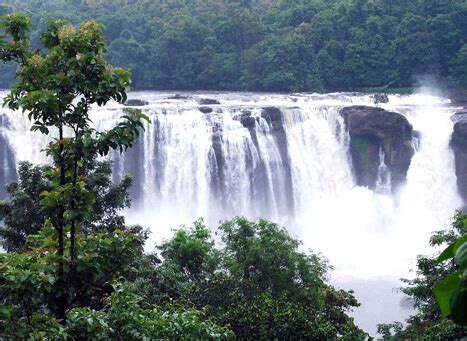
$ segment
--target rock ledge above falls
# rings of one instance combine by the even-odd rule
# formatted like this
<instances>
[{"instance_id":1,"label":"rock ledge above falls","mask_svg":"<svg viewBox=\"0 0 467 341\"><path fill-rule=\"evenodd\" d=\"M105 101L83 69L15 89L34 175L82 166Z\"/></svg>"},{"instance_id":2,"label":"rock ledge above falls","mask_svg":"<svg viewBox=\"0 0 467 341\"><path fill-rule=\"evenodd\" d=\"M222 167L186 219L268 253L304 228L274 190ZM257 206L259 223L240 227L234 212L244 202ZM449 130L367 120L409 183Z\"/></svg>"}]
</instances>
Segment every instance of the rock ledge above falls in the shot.
<instances>
[{"instance_id":1,"label":"rock ledge above falls","mask_svg":"<svg viewBox=\"0 0 467 341\"><path fill-rule=\"evenodd\" d=\"M380 161L379 153L381 147L385 156L384 160L386 165L391 173L391 182L393 192L401 183L405 182L408 169L414 152L412 140L413 140L413 127L403 115L395 112L390 112L378 107L356 106L351 106L341 109L341 114L343 117L350 136L350 152L357 184L361 186L366 186L370 188L374 188L376 183Z\"/></svg>"}]
</instances>

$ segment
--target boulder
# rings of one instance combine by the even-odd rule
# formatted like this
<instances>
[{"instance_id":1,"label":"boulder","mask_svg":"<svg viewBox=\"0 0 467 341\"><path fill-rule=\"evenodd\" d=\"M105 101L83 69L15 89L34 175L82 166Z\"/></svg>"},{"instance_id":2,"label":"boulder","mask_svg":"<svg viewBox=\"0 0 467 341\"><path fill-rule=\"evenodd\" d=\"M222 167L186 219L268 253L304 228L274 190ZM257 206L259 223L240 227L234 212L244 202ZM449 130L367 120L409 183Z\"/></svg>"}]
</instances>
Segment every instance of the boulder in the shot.
<instances>
[{"instance_id":1,"label":"boulder","mask_svg":"<svg viewBox=\"0 0 467 341\"><path fill-rule=\"evenodd\" d=\"M145 106L149 104L149 102L144 100L138 99L129 99L123 104L126 106Z\"/></svg>"},{"instance_id":2,"label":"boulder","mask_svg":"<svg viewBox=\"0 0 467 341\"><path fill-rule=\"evenodd\" d=\"M199 107L199 111L206 114L214 112L212 111L214 110L210 107Z\"/></svg>"},{"instance_id":3,"label":"boulder","mask_svg":"<svg viewBox=\"0 0 467 341\"><path fill-rule=\"evenodd\" d=\"M245 128L250 128L254 129L256 125L256 118L251 116L251 111L244 111L241 116L240 119L240 121Z\"/></svg>"},{"instance_id":4,"label":"boulder","mask_svg":"<svg viewBox=\"0 0 467 341\"><path fill-rule=\"evenodd\" d=\"M381 108L361 106L352 106L341 109L341 113L350 136L350 152L357 184L363 186L374 188L377 178L380 161L380 148L385 154L384 160L386 165L391 173L391 181L393 191L397 186L405 181L408 169L410 165L411 159L414 153L412 140L413 138L413 130L412 126L404 116L398 113L387 111Z\"/></svg>"},{"instance_id":5,"label":"boulder","mask_svg":"<svg viewBox=\"0 0 467 341\"><path fill-rule=\"evenodd\" d=\"M206 98L201 98L196 102L201 105L213 105L220 104L220 102L218 100Z\"/></svg>"},{"instance_id":6,"label":"boulder","mask_svg":"<svg viewBox=\"0 0 467 341\"><path fill-rule=\"evenodd\" d=\"M467 203L467 114L462 115L458 115L458 119L454 126L450 144L453 150L455 159L455 167L457 179L457 183L459 192L465 203Z\"/></svg>"}]
</instances>

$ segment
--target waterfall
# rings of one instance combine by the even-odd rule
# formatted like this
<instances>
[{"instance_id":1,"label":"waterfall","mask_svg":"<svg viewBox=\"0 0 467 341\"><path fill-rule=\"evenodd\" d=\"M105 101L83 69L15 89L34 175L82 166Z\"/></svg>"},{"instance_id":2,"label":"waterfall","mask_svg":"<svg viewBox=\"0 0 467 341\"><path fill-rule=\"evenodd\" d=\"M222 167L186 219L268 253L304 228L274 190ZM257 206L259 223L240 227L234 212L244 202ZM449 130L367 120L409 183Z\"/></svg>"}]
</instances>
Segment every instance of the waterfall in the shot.
<instances>
[{"instance_id":1,"label":"waterfall","mask_svg":"<svg viewBox=\"0 0 467 341\"><path fill-rule=\"evenodd\" d=\"M433 230L439 230L449 225L454 211L462 206L462 201L457 192L456 179L454 168L454 155L449 145L450 138L453 128L453 123L450 118L454 114L454 110L448 107L436 97L424 95L419 95L412 99L420 103L412 109L406 107L404 113L412 124L415 130L420 133L420 140L416 143L417 151L413 157L407 176L407 182L398 195L398 209L392 232L394 243L397 239L401 248L410 248L418 254L426 252L427 248L427 242ZM415 262L406 253L400 262ZM407 99L400 98L395 100L396 104L400 102L407 101Z\"/></svg>"},{"instance_id":2,"label":"waterfall","mask_svg":"<svg viewBox=\"0 0 467 341\"><path fill-rule=\"evenodd\" d=\"M453 213L462 203L457 193L453 154L448 145L453 126L450 117L453 112L446 100L430 95L389 96L389 102L378 106L405 115L419 135L414 141L415 152L407 176L407 181L397 192L391 191L391 175L385 161L384 151L380 147L378 173L375 190L356 185L349 153L349 138L340 109L350 105L376 106L371 95L343 94L311 94L275 95L243 93L205 93L187 94L188 99L168 99L169 93L144 92L129 94L148 101L149 105L141 108L152 120L144 124L145 130L133 149L123 154L113 153L115 181L128 172L135 178L132 192L133 208L126 212L129 222L148 226L153 231L148 248L171 234L170 229L202 217L214 228L220 220L237 215L268 218L285 225L293 235L303 241L303 247L323 253L334 267L334 279L397 277L409 276L409 270L414 268L417 254L427 251L430 233L447 225ZM48 161L39 150L47 144L47 138L28 131L30 126L24 115L1 109L2 117L8 119L8 124L2 124L1 136L9 142L13 159L43 163ZM97 129L109 129L122 113L122 105L112 103L104 108L94 108L92 118ZM200 97L215 98L220 104L211 105L212 112L203 114L197 102ZM15 172L13 164L3 161L4 173Z\"/></svg>"},{"instance_id":3,"label":"waterfall","mask_svg":"<svg viewBox=\"0 0 467 341\"><path fill-rule=\"evenodd\" d=\"M391 193L391 175L386 165L384 151L380 147L378 177L374 191L356 185L349 156L349 139L340 110L343 106L358 105L376 106L371 96L350 94L306 95L204 94L181 100L168 100L166 93L138 93L151 104L141 109L151 118L151 123L145 123L145 131L133 149L124 154L112 153L115 181L128 172L135 178L132 193L134 207L126 213L130 221L145 224L154 230L152 242L169 235L170 229L203 216L212 227L220 220L237 215L268 218L284 224L308 246L326 254L342 275L377 275L406 273L409 269L405 261L414 256L414 252L400 253L401 262L390 262L384 257L367 257L367 251L381 252L387 249L388 242L405 236L408 244L417 239L418 250L422 251L430 232L447 224L454 210L461 205L456 189L453 158L449 145L452 123L449 118L452 112L443 99L429 95L391 96L388 104L381 104L385 109L402 113L412 124L420 136L405 185L398 193ZM2 125L2 136L10 145L14 159L43 163L48 161L40 151L49 138L29 132L30 124L22 114L2 109L2 117L9 122ZM92 116L96 129L109 129L122 114L122 107L114 103L102 108L95 108ZM201 112L196 102L197 96L215 97L222 104L212 105L213 112L206 114ZM11 165L3 159L3 174L14 173ZM267 107L277 108L269 114L262 111ZM248 117L250 124L244 126L243 117Z\"/></svg>"},{"instance_id":4,"label":"waterfall","mask_svg":"<svg viewBox=\"0 0 467 341\"><path fill-rule=\"evenodd\" d=\"M391 194L391 174L385 162L385 154L383 150L382 146L380 146L379 151L379 163L376 182L375 187L375 192L382 194Z\"/></svg>"}]
</instances>

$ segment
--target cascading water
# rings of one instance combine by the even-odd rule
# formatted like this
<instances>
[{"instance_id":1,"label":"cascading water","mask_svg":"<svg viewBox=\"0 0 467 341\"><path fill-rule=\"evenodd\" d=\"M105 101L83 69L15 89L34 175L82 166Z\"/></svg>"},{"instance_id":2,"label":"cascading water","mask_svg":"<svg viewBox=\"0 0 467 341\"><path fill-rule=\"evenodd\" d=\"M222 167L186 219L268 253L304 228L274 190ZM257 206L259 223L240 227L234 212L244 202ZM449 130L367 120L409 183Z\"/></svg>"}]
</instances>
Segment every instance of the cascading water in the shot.
<instances>
[{"instance_id":1,"label":"cascading water","mask_svg":"<svg viewBox=\"0 0 467 341\"><path fill-rule=\"evenodd\" d=\"M132 150L122 155L113 153L115 181L128 172L134 176L133 199L134 207L126 213L129 221L150 227L153 233L151 243L169 236L170 229L204 216L212 227L220 220L237 215L268 218L285 224L293 235L303 240L304 245L327 256L334 267L333 277L338 285L355 289L363 305L356 318L365 327L374 328L376 322L390 322L403 319L408 311L402 311L389 288L399 286L396 282L379 286L386 291L388 299L381 314L375 313L375 297L368 296L369 289L360 286L362 278L369 283L375 279L408 277L408 271L415 266L416 255L426 251L429 233L446 225L455 210L462 204L457 194L453 155L448 145L452 127L450 117L453 112L441 98L425 95L389 96L389 102L380 106L406 116L420 136L404 185L395 194L391 189L391 178L382 148L375 191L356 185L349 153L349 136L339 111L342 107L353 105L376 106L370 95L327 94L267 95L230 93L190 94L188 99L168 99L169 93L132 93L150 104L142 108L153 123L145 123L145 132ZM29 124L23 114L2 110L2 135L9 145L15 161L26 160L42 163L47 161L39 151L48 141L39 135L28 132ZM109 129L123 112L119 104L111 104L103 108L96 108L92 118L97 129ZM221 104L211 105L212 113L202 113L196 101L200 97L216 98ZM5 172L14 172L11 164L4 163Z\"/></svg>"},{"instance_id":2,"label":"cascading water","mask_svg":"<svg viewBox=\"0 0 467 341\"><path fill-rule=\"evenodd\" d=\"M385 162L385 155L382 146L380 146L379 153L379 163L376 182L375 185L375 192L381 194L390 194L392 189L391 182L391 173L387 166Z\"/></svg>"}]
</instances>

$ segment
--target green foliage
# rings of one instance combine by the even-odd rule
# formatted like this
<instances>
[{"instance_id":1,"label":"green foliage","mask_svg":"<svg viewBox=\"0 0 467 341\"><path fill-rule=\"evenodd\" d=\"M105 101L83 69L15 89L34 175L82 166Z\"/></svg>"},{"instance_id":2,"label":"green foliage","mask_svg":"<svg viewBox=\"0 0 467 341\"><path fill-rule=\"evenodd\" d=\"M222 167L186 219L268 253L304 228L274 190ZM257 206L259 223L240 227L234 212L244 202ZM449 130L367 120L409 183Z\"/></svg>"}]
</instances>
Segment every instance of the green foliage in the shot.
<instances>
[{"instance_id":1,"label":"green foliage","mask_svg":"<svg viewBox=\"0 0 467 341\"><path fill-rule=\"evenodd\" d=\"M144 298L135 293L136 288L128 282L115 284L112 288L112 293L103 299L103 309L98 310L88 307L75 307L67 312L66 325L61 325L57 319L41 310L28 314L21 311L20 307L24 309L27 299L33 297L38 298L38 292L51 290L52 286L45 287L40 285L45 279L33 281L34 275L28 273L29 283L18 283L15 287L20 288L24 285L39 284L36 289L30 288L31 292L36 290L36 296L26 295L18 305L2 305L0 312L0 338L26 339L74 339L94 339L103 340L108 339L125 340L154 339L208 339L217 340L232 339L234 334L226 328L216 325L200 311L169 304L162 307L152 306L146 303ZM10 259L10 265L20 270L19 263L25 265L22 261ZM16 276L20 278L25 278L24 274L12 275L8 268L5 277ZM11 292L7 292L5 297L12 297ZM2 276L2 287L11 287L4 284Z\"/></svg>"},{"instance_id":2,"label":"green foliage","mask_svg":"<svg viewBox=\"0 0 467 341\"><path fill-rule=\"evenodd\" d=\"M24 62L26 57L25 55L25 51L29 46L29 41L26 34L31 25L31 20L23 14L17 13L13 13L3 17L4 21L0 23L0 29L3 29L7 35L11 36L12 40L8 43L4 43L5 36L0 34L0 59L4 62L16 61L19 62Z\"/></svg>"},{"instance_id":3,"label":"green foliage","mask_svg":"<svg viewBox=\"0 0 467 341\"><path fill-rule=\"evenodd\" d=\"M219 255L213 247L214 243L211 238L209 229L203 225L203 220L198 220L194 225L193 229L189 230L185 229L180 229L175 232L173 238L168 242L163 243L159 248L161 251L161 256L168 261L169 260L181 270L186 279L194 281L202 278L215 269Z\"/></svg>"},{"instance_id":4,"label":"green foliage","mask_svg":"<svg viewBox=\"0 0 467 341\"><path fill-rule=\"evenodd\" d=\"M228 329L218 326L206 319L201 312L172 306L156 307L144 303L144 299L133 292L134 288L129 284L116 284L112 294L106 298L106 309L102 311L95 311L88 308L75 308L68 313L67 326L67 332L75 339L112 339L117 340L184 339L190 340L199 339L207 340L212 339L221 340L233 338L233 334Z\"/></svg>"},{"instance_id":5,"label":"green foliage","mask_svg":"<svg viewBox=\"0 0 467 341\"><path fill-rule=\"evenodd\" d=\"M43 228L38 235L31 235L28 250L24 253L0 253L0 285L2 289L0 296L3 307L10 307L6 316L9 321L31 321L34 314L40 313L44 311L57 311L57 303L53 298L59 290L66 290L72 306L83 307L102 308L102 298L109 294L113 288L109 284L121 277L126 278L130 276L136 261L141 254L141 241L136 239L134 233L115 230L113 233L93 233L77 240L77 255L76 266L73 273L67 271L67 287L58 286L60 278L57 269L64 260L58 256L52 229Z\"/></svg>"},{"instance_id":6,"label":"green foliage","mask_svg":"<svg viewBox=\"0 0 467 341\"><path fill-rule=\"evenodd\" d=\"M102 340L108 337L109 326L106 320L106 316L104 312L92 310L87 307L83 308L75 308L69 311L67 315L67 325L66 332L75 339L93 339Z\"/></svg>"},{"instance_id":7,"label":"green foliage","mask_svg":"<svg viewBox=\"0 0 467 341\"><path fill-rule=\"evenodd\" d=\"M347 314L350 309L359 305L351 292L339 291L326 284L326 274L329 268L325 260L317 254L299 252L299 242L289 236L284 229L273 223L263 220L254 222L241 218L235 218L220 225L217 232L222 242L222 247L216 247L207 228L199 221L190 229L184 228L175 232L174 237L160 246L163 261L154 265L154 274L144 270L140 275L147 279L144 286L139 286L144 291L158 292L160 294L152 297L160 302L175 301L184 304L191 304L204 311L219 325L228 325L238 338L282 339L291 338L331 339L339 336L351 338L364 338L366 334L356 327L352 319ZM174 282L183 283L176 286L170 286ZM146 286L151 283L151 290Z\"/></svg>"},{"instance_id":8,"label":"green foliage","mask_svg":"<svg viewBox=\"0 0 467 341\"><path fill-rule=\"evenodd\" d=\"M35 166L26 162L19 164L18 173L19 182L14 182L6 185L6 191L11 197L7 200L0 201L0 216L3 225L0 229L1 245L6 251L23 250L25 245L27 236L36 232L43 226L44 220L41 210L39 200L39 196L42 191L51 188L47 180L43 176L43 171L41 167Z\"/></svg>"},{"instance_id":9,"label":"green foliage","mask_svg":"<svg viewBox=\"0 0 467 341\"><path fill-rule=\"evenodd\" d=\"M455 244L460 236L465 236L467 223L467 215L458 212L454 218L452 225L448 228L434 233L430 239L430 245L438 248L444 245L448 245L445 251L435 256L419 256L417 262L417 277L412 280L402 280L407 285L401 289L406 294L410 296L413 300L417 313L409 318L405 327L398 323L382 325L379 326L379 332L388 340L413 339L460 339L467 336L467 329L444 317L442 311L447 316L454 302L455 313L465 314L465 298L459 301L451 300L453 290L459 285L459 264L452 257ZM437 297L440 301L440 305L438 305Z\"/></svg>"},{"instance_id":10,"label":"green foliage","mask_svg":"<svg viewBox=\"0 0 467 341\"><path fill-rule=\"evenodd\" d=\"M457 265L459 270L451 274L438 283L434 289L435 295L441 310L442 315L449 318L457 324L467 326L467 234L462 235L444 250L436 261L441 262L449 260L453 260ZM464 217L463 223L467 226L467 217Z\"/></svg>"},{"instance_id":11,"label":"green foliage","mask_svg":"<svg viewBox=\"0 0 467 341\"><path fill-rule=\"evenodd\" d=\"M403 327L402 323L398 322L393 322L395 323L385 324L380 324L377 326L377 330L378 334L382 335L382 340L386 341L403 339Z\"/></svg>"},{"instance_id":12,"label":"green foliage","mask_svg":"<svg viewBox=\"0 0 467 341\"><path fill-rule=\"evenodd\" d=\"M9 2L3 9L3 13L18 11L32 13L34 34L31 43L38 48L39 37L48 19L63 18L76 23L86 20L96 20L104 24L106 37L109 42L107 55L113 64L130 69L133 73L134 87L140 89L185 89L291 91L351 90L380 87L390 89L413 86L420 76L428 75L456 86L466 86L465 37L467 33L464 23L467 15L467 7L464 0L442 1L422 0L418 1L358 0L268 1L264 0L242 1L213 1L191 0L150 1L146 0L118 1L23 0ZM7 88L12 80L0 79L0 86Z\"/></svg>"},{"instance_id":13,"label":"green foliage","mask_svg":"<svg viewBox=\"0 0 467 341\"><path fill-rule=\"evenodd\" d=\"M144 298L134 293L134 287L130 285L126 284L116 286L114 291L107 301L110 307L107 312L109 324L113 327L109 334L110 339L213 339L229 339L233 338L233 334L226 328L218 326L206 319L200 311L178 307L171 305L167 305L162 308L156 307L152 307L144 302Z\"/></svg>"},{"instance_id":14,"label":"green foliage","mask_svg":"<svg viewBox=\"0 0 467 341\"><path fill-rule=\"evenodd\" d=\"M44 215L40 203L40 194L45 191L51 191L52 179L49 175L50 166L34 166L28 162L20 162L18 170L18 181L8 184L6 188L10 198L0 201L0 217L3 221L0 230L1 243L3 248L8 251L25 251L27 236L38 232L44 223ZM83 221L83 232L87 233L93 231L105 230L110 231L119 228L126 228L124 218L119 211L130 205L129 188L132 182L131 177L125 176L119 184L113 184L111 178L111 161L101 161L89 164L85 181L85 186L95 197L92 207L92 217Z\"/></svg>"}]
</instances>

